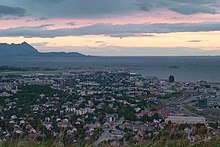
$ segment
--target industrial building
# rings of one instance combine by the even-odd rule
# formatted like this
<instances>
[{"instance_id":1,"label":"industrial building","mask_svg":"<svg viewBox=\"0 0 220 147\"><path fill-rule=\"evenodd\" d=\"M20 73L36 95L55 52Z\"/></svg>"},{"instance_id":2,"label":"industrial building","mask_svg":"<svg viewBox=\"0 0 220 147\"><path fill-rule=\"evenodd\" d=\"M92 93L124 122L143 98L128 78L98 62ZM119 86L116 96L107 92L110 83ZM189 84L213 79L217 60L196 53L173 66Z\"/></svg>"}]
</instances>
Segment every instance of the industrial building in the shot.
<instances>
[{"instance_id":1,"label":"industrial building","mask_svg":"<svg viewBox=\"0 0 220 147\"><path fill-rule=\"evenodd\" d=\"M169 123L169 122L173 123L182 124L188 123L186 124L192 124L203 123L204 125L205 121L205 118L203 117L199 117L185 116L170 116L165 119L165 123Z\"/></svg>"}]
</instances>

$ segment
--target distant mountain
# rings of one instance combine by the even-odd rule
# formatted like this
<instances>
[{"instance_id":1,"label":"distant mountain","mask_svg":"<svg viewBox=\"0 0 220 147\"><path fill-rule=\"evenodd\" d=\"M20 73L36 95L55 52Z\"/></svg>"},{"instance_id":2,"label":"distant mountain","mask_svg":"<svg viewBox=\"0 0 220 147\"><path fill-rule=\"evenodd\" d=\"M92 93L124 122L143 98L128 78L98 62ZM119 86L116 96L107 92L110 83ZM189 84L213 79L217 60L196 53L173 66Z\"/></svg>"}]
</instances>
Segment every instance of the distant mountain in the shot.
<instances>
[{"instance_id":1,"label":"distant mountain","mask_svg":"<svg viewBox=\"0 0 220 147\"><path fill-rule=\"evenodd\" d=\"M0 56L29 56L38 55L39 53L36 49L27 43L25 42L24 42L20 44L11 44L1 43L0 46Z\"/></svg>"},{"instance_id":2,"label":"distant mountain","mask_svg":"<svg viewBox=\"0 0 220 147\"><path fill-rule=\"evenodd\" d=\"M80 54L82 53L74 52L68 52L70 53L62 52L50 52L46 53L39 53L38 56L47 57L84 57L87 55Z\"/></svg>"},{"instance_id":3,"label":"distant mountain","mask_svg":"<svg viewBox=\"0 0 220 147\"><path fill-rule=\"evenodd\" d=\"M12 44L0 43L0 57L7 57L24 56L28 56L32 57L32 56L49 57L84 57L87 56L76 52L72 52L68 53L64 52L52 52L44 53L40 52L32 46L29 44L25 42L24 42L20 44Z\"/></svg>"}]
</instances>

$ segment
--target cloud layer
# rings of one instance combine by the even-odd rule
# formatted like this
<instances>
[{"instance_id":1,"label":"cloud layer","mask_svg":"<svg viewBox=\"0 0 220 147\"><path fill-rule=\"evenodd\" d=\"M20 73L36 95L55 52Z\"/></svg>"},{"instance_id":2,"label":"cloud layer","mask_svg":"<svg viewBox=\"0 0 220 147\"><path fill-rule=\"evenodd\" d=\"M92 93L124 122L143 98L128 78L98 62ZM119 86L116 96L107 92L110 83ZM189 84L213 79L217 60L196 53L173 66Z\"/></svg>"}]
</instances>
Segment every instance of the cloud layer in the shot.
<instances>
[{"instance_id":1,"label":"cloud layer","mask_svg":"<svg viewBox=\"0 0 220 147\"><path fill-rule=\"evenodd\" d=\"M216 31L220 31L220 23L177 23L173 24L161 23L159 24L127 24L123 25L101 24L97 24L84 27L76 28L55 29L53 30L46 30L45 27L50 26L51 26L51 24L47 24L35 27L25 27L11 28L3 30L0 30L0 36L3 37L7 36L9 37L13 37L22 36L30 38L31 37L35 37L50 38L62 36L74 36L95 35L104 35L114 37L123 37L149 35L149 38L153 36L148 34L157 33L165 33L186 32L199 32Z\"/></svg>"},{"instance_id":2,"label":"cloud layer","mask_svg":"<svg viewBox=\"0 0 220 147\"><path fill-rule=\"evenodd\" d=\"M193 1L181 0L141 0L140 4L140 8L144 11L148 11L152 9L155 9L166 8L177 13L179 13L185 15L189 15L199 13L203 13L216 14L217 12L215 8L207 5L208 4L216 4L219 2L215 0L207 1L209 0L200 0L202 1L197 0Z\"/></svg>"},{"instance_id":3,"label":"cloud layer","mask_svg":"<svg viewBox=\"0 0 220 147\"><path fill-rule=\"evenodd\" d=\"M8 16L6 15L13 16L25 16L26 14L26 10L22 8L16 7L12 7L0 5L0 16L6 16L4 15Z\"/></svg>"},{"instance_id":4,"label":"cloud layer","mask_svg":"<svg viewBox=\"0 0 220 147\"><path fill-rule=\"evenodd\" d=\"M17 1L11 0L3 0L2 4L8 5L8 6L12 5L14 6L23 7L27 9L30 15L41 17L43 16L50 17L70 18L72 17L76 18L89 17L102 17L108 15L127 15L139 11L143 11L147 12L156 9L167 9L174 12L185 15L189 15L199 13L217 14L217 10L216 6L220 4L218 0L191 0L193 1L185 0L21 0Z\"/></svg>"}]
</instances>

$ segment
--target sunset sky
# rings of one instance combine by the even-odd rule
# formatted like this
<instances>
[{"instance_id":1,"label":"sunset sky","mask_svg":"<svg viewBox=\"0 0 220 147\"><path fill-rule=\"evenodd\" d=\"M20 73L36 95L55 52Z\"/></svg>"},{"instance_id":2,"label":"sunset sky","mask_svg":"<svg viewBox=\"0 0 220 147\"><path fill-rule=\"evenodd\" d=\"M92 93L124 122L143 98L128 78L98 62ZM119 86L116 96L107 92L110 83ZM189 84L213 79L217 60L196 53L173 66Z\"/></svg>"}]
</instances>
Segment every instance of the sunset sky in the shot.
<instances>
[{"instance_id":1,"label":"sunset sky","mask_svg":"<svg viewBox=\"0 0 220 147\"><path fill-rule=\"evenodd\" d=\"M124 55L124 56L171 55L220 55L220 0L0 0L0 43L20 43L25 41L31 44L39 50L43 52L54 51L64 51L68 52L73 51L91 55L119 56Z\"/></svg>"}]
</instances>

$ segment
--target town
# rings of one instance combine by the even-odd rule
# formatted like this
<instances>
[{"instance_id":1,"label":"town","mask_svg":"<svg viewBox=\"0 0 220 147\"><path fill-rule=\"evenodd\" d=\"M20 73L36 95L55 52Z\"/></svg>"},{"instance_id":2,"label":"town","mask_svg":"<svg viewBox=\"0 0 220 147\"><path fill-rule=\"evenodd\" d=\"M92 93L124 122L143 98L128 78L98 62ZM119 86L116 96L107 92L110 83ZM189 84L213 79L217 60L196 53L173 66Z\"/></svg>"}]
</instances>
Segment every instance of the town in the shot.
<instances>
[{"instance_id":1,"label":"town","mask_svg":"<svg viewBox=\"0 0 220 147\"><path fill-rule=\"evenodd\" d=\"M16 75L10 74L0 76L0 143L9 142L9 147L12 140L16 142L27 140L39 142L50 142L50 146L56 145L63 146L74 144L79 144L85 146L100 146L104 145L121 146L142 144L163 146L168 143L180 143L186 145L193 143L219 143L220 129L220 83L210 83L205 81L191 82L177 82L172 75L166 79L159 79L156 77L144 77L141 75L124 71L87 71L83 72L75 72L27 75Z\"/></svg>"}]
</instances>

